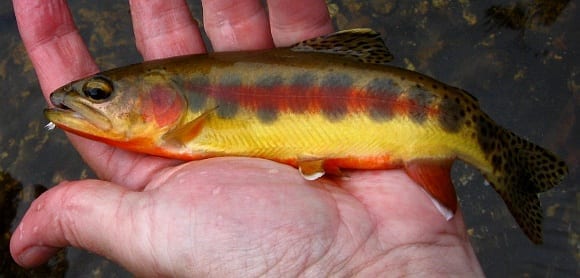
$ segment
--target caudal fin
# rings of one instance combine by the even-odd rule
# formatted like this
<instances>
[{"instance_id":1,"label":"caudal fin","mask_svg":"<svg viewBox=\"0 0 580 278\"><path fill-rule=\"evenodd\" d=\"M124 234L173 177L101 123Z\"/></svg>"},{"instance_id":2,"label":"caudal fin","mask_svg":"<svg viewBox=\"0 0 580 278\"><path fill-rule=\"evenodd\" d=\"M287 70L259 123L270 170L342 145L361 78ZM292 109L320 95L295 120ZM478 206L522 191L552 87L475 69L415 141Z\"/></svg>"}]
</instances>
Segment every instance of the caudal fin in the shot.
<instances>
[{"instance_id":1,"label":"caudal fin","mask_svg":"<svg viewBox=\"0 0 580 278\"><path fill-rule=\"evenodd\" d=\"M498 138L501 142L502 147L494 151L489 157L493 169L493 173L484 173L485 178L490 182L496 191L500 194L516 221L531 241L537 244L542 243L542 227L543 213L538 194L548 190L559 184L568 172L566 164L551 152L516 135L506 130L501 130Z\"/></svg>"}]
</instances>

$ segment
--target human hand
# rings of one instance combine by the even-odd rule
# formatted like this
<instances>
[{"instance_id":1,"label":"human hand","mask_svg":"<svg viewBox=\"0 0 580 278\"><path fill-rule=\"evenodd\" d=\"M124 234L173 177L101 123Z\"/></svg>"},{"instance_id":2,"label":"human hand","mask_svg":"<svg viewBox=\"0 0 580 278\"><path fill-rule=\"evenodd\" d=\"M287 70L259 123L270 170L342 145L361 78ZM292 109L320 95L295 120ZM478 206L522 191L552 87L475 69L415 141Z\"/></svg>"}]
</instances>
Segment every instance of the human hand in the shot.
<instances>
[{"instance_id":1,"label":"human hand","mask_svg":"<svg viewBox=\"0 0 580 278\"><path fill-rule=\"evenodd\" d=\"M348 171L349 179L324 178L316 181L305 181L295 168L265 160L246 158L219 158L183 163L173 160L127 152L71 134L67 134L84 159L102 180L86 180L62 183L43 194L33 204L14 233L11 242L11 253L20 266L30 267L43 263L60 248L71 245L86 249L112 259L139 276L165 275L169 276L202 275L223 276L235 274L247 276L270 274L289 276L308 274L320 276L332 274L445 274L482 275L481 270L466 235L460 212L450 221L446 221L431 203L428 196L401 171ZM268 1L270 19L258 0L232 1L203 1L205 29L216 51L255 49L286 45L333 31L324 1ZM95 73L98 69L76 30L64 1L13 0L20 31L46 98L55 89L70 81ZM145 60L205 51L199 31L184 2L179 0L130 1L137 46Z\"/></svg>"}]
</instances>

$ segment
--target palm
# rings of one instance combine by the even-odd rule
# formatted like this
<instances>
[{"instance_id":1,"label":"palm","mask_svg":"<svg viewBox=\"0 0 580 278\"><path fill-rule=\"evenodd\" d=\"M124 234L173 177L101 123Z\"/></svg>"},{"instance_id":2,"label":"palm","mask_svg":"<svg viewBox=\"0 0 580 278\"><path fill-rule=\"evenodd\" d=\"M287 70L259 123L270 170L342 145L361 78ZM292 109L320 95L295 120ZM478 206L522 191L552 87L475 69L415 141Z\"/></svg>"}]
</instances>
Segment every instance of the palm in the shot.
<instances>
[{"instance_id":1,"label":"palm","mask_svg":"<svg viewBox=\"0 0 580 278\"><path fill-rule=\"evenodd\" d=\"M176 263L175 267L189 266L200 260L208 260L208 270L225 263L215 250L229 250L228 256L243 257L248 260L269 261L281 264L291 264L299 260L305 266L335 255L341 254L363 260L396 250L401 247L421 243L430 243L441 240L441 234L448 234L450 239L456 239L463 230L460 218L447 223L430 203L428 198L400 171L386 172L352 172L349 180L356 180L356 185L349 181L338 181L343 187L337 187L335 181L325 179L313 182L306 181L293 168L265 160L238 158L219 158L189 163L165 169L146 186L145 191L131 194L146 195L147 203L129 201L135 198L128 195L119 204L119 211L114 213L132 215L134 226L134 240L152 242L168 242L170 248L196 250L201 254L216 254L216 258L181 258L179 252L171 252L177 256L169 260ZM231 270L242 266L230 263L226 269ZM266 269L256 271L267 271L268 264L262 266ZM147 219L152 222L142 221L138 219ZM154 261L158 258L147 258Z\"/></svg>"}]
</instances>

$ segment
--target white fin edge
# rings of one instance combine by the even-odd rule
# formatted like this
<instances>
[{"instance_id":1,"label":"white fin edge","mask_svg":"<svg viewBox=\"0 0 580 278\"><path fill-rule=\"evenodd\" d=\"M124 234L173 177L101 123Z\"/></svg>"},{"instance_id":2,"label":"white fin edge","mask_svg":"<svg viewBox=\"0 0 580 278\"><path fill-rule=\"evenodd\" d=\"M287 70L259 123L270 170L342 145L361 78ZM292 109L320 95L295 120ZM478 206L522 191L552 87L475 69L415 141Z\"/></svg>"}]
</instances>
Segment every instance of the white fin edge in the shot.
<instances>
[{"instance_id":1,"label":"white fin edge","mask_svg":"<svg viewBox=\"0 0 580 278\"><path fill-rule=\"evenodd\" d=\"M421 188L427 195L433 204L441 214L447 221L450 221L454 216L454 212L442 204L436 199L431 196L427 191L422 188Z\"/></svg>"},{"instance_id":2,"label":"white fin edge","mask_svg":"<svg viewBox=\"0 0 580 278\"><path fill-rule=\"evenodd\" d=\"M437 200L429 195L429 197L434 205L437 209L447 221L450 221L454 216L454 215L453 211L452 211L443 205Z\"/></svg>"},{"instance_id":3,"label":"white fin edge","mask_svg":"<svg viewBox=\"0 0 580 278\"><path fill-rule=\"evenodd\" d=\"M318 179L324 175L325 173L324 171L312 173L313 174L306 174L303 172L301 167L299 167L299 171L303 178L307 180L312 181Z\"/></svg>"},{"instance_id":4,"label":"white fin edge","mask_svg":"<svg viewBox=\"0 0 580 278\"><path fill-rule=\"evenodd\" d=\"M47 123L44 127L46 130L50 131L54 129L55 129L56 125L52 122Z\"/></svg>"}]
</instances>

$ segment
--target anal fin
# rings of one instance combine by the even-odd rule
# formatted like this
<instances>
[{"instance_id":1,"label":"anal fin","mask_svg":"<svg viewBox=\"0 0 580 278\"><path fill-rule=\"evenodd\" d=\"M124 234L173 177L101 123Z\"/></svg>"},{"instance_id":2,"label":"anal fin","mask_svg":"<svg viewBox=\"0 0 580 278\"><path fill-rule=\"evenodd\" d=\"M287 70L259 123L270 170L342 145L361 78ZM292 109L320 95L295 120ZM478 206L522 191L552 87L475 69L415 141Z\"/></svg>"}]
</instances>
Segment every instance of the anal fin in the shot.
<instances>
[{"instance_id":1,"label":"anal fin","mask_svg":"<svg viewBox=\"0 0 580 278\"><path fill-rule=\"evenodd\" d=\"M418 160L414 160L404 164L406 173L426 191L433 199L435 205L447 220L449 220L457 210L457 198L455 190L451 180L450 172L453 161L453 159L422 159ZM436 200L439 204L435 203Z\"/></svg>"}]
</instances>

